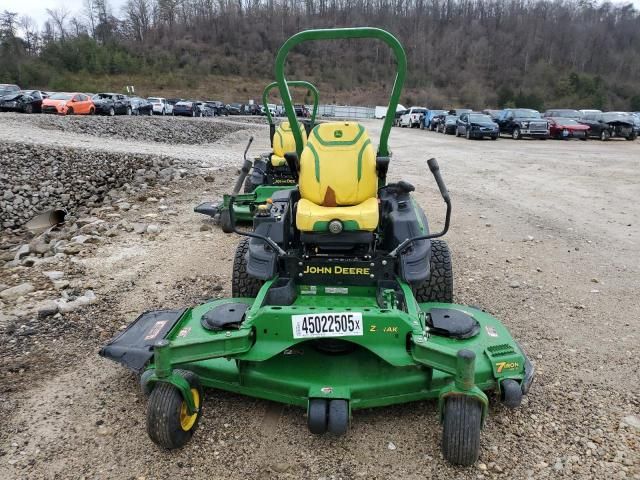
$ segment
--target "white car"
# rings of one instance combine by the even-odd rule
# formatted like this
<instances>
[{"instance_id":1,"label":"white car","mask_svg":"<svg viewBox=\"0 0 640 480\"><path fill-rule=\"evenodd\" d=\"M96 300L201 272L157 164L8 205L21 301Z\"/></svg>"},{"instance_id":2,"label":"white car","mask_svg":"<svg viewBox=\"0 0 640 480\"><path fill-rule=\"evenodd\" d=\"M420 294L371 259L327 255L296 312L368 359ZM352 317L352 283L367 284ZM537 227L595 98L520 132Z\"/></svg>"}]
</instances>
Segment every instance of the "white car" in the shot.
<instances>
[{"instance_id":1,"label":"white car","mask_svg":"<svg viewBox=\"0 0 640 480\"><path fill-rule=\"evenodd\" d=\"M276 116L277 116L277 109L275 104L267 104L268 110L272 118ZM260 111L262 115L266 115L266 111L264 105L260 105Z\"/></svg>"},{"instance_id":2,"label":"white car","mask_svg":"<svg viewBox=\"0 0 640 480\"><path fill-rule=\"evenodd\" d=\"M581 109L583 110L579 110L579 111L583 116L589 114L598 113L602 113L602 111L601 110L593 109Z\"/></svg>"},{"instance_id":3,"label":"white car","mask_svg":"<svg viewBox=\"0 0 640 480\"><path fill-rule=\"evenodd\" d=\"M411 107L407 112L400 117L399 123L401 127L408 127L412 128L416 127L420 127L421 122L423 116L427 113L427 109L423 107Z\"/></svg>"},{"instance_id":4,"label":"white car","mask_svg":"<svg viewBox=\"0 0 640 480\"><path fill-rule=\"evenodd\" d=\"M152 108L153 114L166 115L173 115L173 105L168 102L167 99L158 97L149 97L147 100L152 104Z\"/></svg>"}]
</instances>

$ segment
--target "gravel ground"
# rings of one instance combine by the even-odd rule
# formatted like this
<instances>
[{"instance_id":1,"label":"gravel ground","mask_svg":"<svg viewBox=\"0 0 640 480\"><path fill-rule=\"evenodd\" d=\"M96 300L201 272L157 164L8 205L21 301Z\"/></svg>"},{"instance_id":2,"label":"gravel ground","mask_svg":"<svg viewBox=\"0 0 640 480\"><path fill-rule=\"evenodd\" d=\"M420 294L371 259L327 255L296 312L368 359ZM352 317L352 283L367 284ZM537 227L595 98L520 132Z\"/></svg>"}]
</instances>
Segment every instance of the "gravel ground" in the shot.
<instances>
[{"instance_id":1,"label":"gravel ground","mask_svg":"<svg viewBox=\"0 0 640 480\"><path fill-rule=\"evenodd\" d=\"M394 154L389 179L403 178L416 185L416 199L426 210L434 228L441 224L444 208L426 166L427 156L437 156L453 200L454 212L448 241L453 252L457 302L481 305L503 320L534 359L539 374L521 409L510 412L494 401L482 437L480 463L466 470L445 464L439 450L440 429L434 401L355 412L349 435L336 439L311 437L302 410L217 391L208 391L202 421L193 442L178 452L165 452L154 446L145 433L145 400L128 371L97 356L97 348L144 309L178 306L230 294L231 265L237 238L219 232L191 210L197 202L214 198L231 188L236 166L248 135L244 130L207 149L211 172L165 185L149 186L143 193L126 192L106 210L88 209L75 216L91 215L107 223L114 236L98 231L93 235L102 239L47 265L37 256L27 263L0 270L0 283L11 287L30 281L35 289L16 304L6 300L0 312L14 316L0 331L0 356L6 364L0 377L0 414L5 420L0 436L0 478L118 478L151 479L189 475L194 478L470 478L640 478L640 400L638 396L640 252L638 247L640 210L637 200L639 146L637 142L472 141L421 131L394 128L391 139ZM68 281L72 300L90 288L97 300L70 312L40 319L14 312L56 295L43 271L60 270ZM256 127L256 153L268 145L267 128ZM9 122L16 130L33 128L16 117ZM377 138L381 123L367 122L372 138ZM104 148L97 139L81 138L93 148ZM194 149L180 158L189 159L199 155ZM131 204L127 210L116 207L123 201Z\"/></svg>"}]
</instances>

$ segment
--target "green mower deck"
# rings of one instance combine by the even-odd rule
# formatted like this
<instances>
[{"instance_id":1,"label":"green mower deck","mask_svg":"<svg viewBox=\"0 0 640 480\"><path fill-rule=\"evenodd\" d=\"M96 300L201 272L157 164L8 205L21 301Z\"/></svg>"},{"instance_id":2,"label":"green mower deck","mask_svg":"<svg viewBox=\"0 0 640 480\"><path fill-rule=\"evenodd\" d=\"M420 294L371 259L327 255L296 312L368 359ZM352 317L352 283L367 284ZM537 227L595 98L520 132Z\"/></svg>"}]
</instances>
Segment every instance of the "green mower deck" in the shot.
<instances>
[{"instance_id":1,"label":"green mower deck","mask_svg":"<svg viewBox=\"0 0 640 480\"><path fill-rule=\"evenodd\" d=\"M448 396L457 393L472 394L487 404L486 396L480 391L500 390L500 382L506 379L524 381L526 359L506 329L497 319L482 311L462 305L431 303L416 304L406 312L394 308L382 309L378 307L374 289L363 287L350 287L355 291L343 297L324 293L321 286L315 295L299 295L293 306L260 306L272 283L264 286L257 298L234 298L214 301L185 311L165 337L155 344L155 354L149 370L155 372L147 380L169 382L180 388L171 375L174 368L186 369L195 372L203 385L307 408L309 398L346 399L353 410ZM353 349L337 354L324 351L318 339L293 338L292 315L312 315L318 311L361 315L362 335L339 337L353 345ZM461 340L430 334L424 318L434 308L460 311L472 316L479 323L479 333L472 338ZM202 316L225 304L245 304L249 306L245 320L238 330L212 331L202 327ZM474 360L460 363L459 350L473 352Z\"/></svg>"}]
</instances>

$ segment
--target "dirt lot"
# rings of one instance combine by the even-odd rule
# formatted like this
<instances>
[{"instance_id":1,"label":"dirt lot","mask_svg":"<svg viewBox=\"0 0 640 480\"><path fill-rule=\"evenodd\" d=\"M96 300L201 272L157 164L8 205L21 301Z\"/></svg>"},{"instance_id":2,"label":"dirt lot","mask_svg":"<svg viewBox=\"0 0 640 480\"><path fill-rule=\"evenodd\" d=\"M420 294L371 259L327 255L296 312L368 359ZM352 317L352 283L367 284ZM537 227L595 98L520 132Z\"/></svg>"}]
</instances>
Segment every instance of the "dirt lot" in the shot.
<instances>
[{"instance_id":1,"label":"dirt lot","mask_svg":"<svg viewBox=\"0 0 640 480\"><path fill-rule=\"evenodd\" d=\"M156 479L189 475L193 478L307 478L322 479L381 478L640 478L639 322L640 248L640 142L610 141L471 141L419 130L393 129L391 142L394 154L389 177L411 182L435 229L441 224L445 211L425 162L431 155L437 158L453 199L452 226L447 238L454 257L456 301L481 306L502 319L536 362L537 378L521 409L511 412L494 402L482 438L480 462L472 468L458 469L445 464L440 453L436 403L426 402L355 412L349 434L338 439L312 437L308 432L303 410L217 391L208 391L201 424L193 442L180 451L163 452L148 439L145 429L145 399L139 391L136 378L121 367L97 356L98 347L144 309L179 306L230 294L231 261L238 238L208 228L192 206L230 189L248 136L255 135L254 153L268 149L268 129L252 124L212 144L180 146L46 129L19 116L0 116L0 142L25 141L122 152L160 154L202 162L211 171L130 197L136 207L117 213L123 222L155 221L161 227L151 235L122 230L55 266L0 268L0 283L10 286L42 276L42 270L59 270L96 294L97 302L70 313L29 324L30 334L13 334L4 325L0 354L5 370L0 377L0 478L17 479ZM208 119L163 119L179 129L182 122L216 122ZM381 123L365 122L375 143Z\"/></svg>"}]
</instances>

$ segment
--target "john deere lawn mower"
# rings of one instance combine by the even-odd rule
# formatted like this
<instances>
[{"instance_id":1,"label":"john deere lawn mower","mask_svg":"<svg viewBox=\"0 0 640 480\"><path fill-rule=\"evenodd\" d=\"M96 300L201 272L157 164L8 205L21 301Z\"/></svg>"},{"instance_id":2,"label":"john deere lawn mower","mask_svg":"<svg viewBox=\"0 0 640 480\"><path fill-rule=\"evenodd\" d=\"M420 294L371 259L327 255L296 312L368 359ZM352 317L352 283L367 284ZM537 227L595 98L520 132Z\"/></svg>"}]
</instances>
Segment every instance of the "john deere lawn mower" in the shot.
<instances>
[{"instance_id":1,"label":"john deere lawn mower","mask_svg":"<svg viewBox=\"0 0 640 480\"><path fill-rule=\"evenodd\" d=\"M376 152L363 125L353 122L323 123L313 128L305 145L301 131L294 130L296 151L284 155L300 186L272 192L270 204L256 212L253 232L236 230L233 195L229 201L231 228L242 237L236 252L232 280L232 298L216 300L190 308L146 312L101 350L101 354L141 373L142 390L149 393L146 431L154 442L169 449L182 447L193 435L202 414L204 388L221 389L306 408L309 431L314 434L345 434L355 410L435 398L443 426L442 449L445 458L456 464L469 465L478 459L481 428L488 413L488 391L509 407L517 407L533 380L534 368L502 322L480 309L452 303L453 281L450 253L442 238L449 226L452 203L435 159L427 161L447 208L442 232L431 233L425 214L410 195L415 188L405 181L386 183L390 156L387 144L393 116L386 116ZM374 38L389 44L395 56L398 69L387 111L395 111L406 73L406 56L399 41L386 31L369 27L304 31L288 39L277 53L276 79L290 124L297 122L284 72L286 56L299 43L311 40Z\"/></svg>"},{"instance_id":2,"label":"john deere lawn mower","mask_svg":"<svg viewBox=\"0 0 640 480\"><path fill-rule=\"evenodd\" d=\"M250 138L244 153L244 162L232 193L224 195L222 200L215 203L205 202L197 206L194 210L218 220L224 232L228 233L232 232L229 214L229 202L233 195L235 199L234 206L236 221L243 222L251 222L258 207L265 204L275 191L285 188L293 188L296 184L295 177L287 164L284 155L288 152L295 152L296 148L292 125L296 125L302 138L303 144L306 143L307 136L315 125L319 101L319 94L317 88L311 83L304 81L287 81L288 85L294 87L304 87L313 94L314 103L311 118L307 121L283 121L277 126L268 105L270 91L276 87L277 83L273 82L266 86L263 92L263 105L269 125L270 143L273 151L261 155L252 161L247 158L247 153L254 137ZM244 185L244 193L240 195L240 190Z\"/></svg>"}]
</instances>

